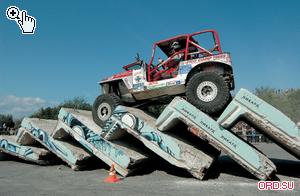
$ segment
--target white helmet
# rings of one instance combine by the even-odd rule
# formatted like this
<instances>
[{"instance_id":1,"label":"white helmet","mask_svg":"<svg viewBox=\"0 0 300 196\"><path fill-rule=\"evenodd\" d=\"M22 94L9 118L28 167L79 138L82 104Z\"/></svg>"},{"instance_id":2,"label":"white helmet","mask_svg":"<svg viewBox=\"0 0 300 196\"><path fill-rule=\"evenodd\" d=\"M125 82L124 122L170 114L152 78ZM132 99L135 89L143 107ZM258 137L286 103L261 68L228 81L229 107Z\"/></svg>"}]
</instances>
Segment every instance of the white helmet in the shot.
<instances>
[{"instance_id":1,"label":"white helmet","mask_svg":"<svg viewBox=\"0 0 300 196\"><path fill-rule=\"evenodd\" d=\"M180 46L178 42L176 41L171 44L171 48L175 50L180 48Z\"/></svg>"}]
</instances>

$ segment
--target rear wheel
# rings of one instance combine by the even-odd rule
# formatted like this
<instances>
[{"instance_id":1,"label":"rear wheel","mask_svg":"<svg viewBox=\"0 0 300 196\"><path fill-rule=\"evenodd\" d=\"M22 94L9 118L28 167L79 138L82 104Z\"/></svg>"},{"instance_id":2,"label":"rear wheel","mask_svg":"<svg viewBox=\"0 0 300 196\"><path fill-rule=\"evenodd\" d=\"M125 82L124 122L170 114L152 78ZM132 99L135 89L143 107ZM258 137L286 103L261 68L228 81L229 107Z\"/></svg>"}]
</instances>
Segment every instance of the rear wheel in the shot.
<instances>
[{"instance_id":1,"label":"rear wheel","mask_svg":"<svg viewBox=\"0 0 300 196\"><path fill-rule=\"evenodd\" d=\"M113 94L105 94L98 96L94 102L92 110L93 119L95 123L102 127L105 125L107 120L111 117L112 113L114 110L118 105L122 105L122 103L120 99L117 95Z\"/></svg>"},{"instance_id":2,"label":"rear wheel","mask_svg":"<svg viewBox=\"0 0 300 196\"><path fill-rule=\"evenodd\" d=\"M222 76L215 72L201 72L196 74L189 80L187 84L186 91L187 100L199 109L206 113L211 115L219 113L226 107L230 99L230 92L228 86L224 80Z\"/></svg>"}]
</instances>

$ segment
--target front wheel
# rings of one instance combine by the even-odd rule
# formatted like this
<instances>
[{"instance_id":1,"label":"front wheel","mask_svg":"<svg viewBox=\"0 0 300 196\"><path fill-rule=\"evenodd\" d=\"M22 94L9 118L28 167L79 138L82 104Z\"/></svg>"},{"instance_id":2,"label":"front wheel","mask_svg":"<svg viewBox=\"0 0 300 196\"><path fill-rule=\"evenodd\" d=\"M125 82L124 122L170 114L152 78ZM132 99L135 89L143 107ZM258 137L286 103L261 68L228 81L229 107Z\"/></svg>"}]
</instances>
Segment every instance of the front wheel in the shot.
<instances>
[{"instance_id":1,"label":"front wheel","mask_svg":"<svg viewBox=\"0 0 300 196\"><path fill-rule=\"evenodd\" d=\"M92 110L93 119L96 124L102 127L105 125L107 120L111 117L112 113L114 110L118 105L122 105L122 103L120 99L117 95L113 94L105 94L98 96L94 102Z\"/></svg>"},{"instance_id":2,"label":"front wheel","mask_svg":"<svg viewBox=\"0 0 300 196\"><path fill-rule=\"evenodd\" d=\"M231 97L230 92L228 86L222 77L218 73L212 72L201 72L196 74L189 80L187 84L186 91L187 100L199 109L204 112L211 115L216 114L222 111L227 105Z\"/></svg>"}]
</instances>

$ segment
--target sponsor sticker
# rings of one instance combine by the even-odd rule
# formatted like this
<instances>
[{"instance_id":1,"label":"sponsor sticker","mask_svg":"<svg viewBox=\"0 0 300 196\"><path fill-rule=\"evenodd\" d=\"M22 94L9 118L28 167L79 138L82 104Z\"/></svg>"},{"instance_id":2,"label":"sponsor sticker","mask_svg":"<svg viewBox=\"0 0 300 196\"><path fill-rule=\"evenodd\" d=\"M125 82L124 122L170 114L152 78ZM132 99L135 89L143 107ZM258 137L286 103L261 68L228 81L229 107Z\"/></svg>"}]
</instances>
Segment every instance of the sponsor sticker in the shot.
<instances>
[{"instance_id":1,"label":"sponsor sticker","mask_svg":"<svg viewBox=\"0 0 300 196\"><path fill-rule=\"evenodd\" d=\"M164 84L152 85L147 87L148 90L151 90L161 88L166 86L166 83L162 83Z\"/></svg>"},{"instance_id":2,"label":"sponsor sticker","mask_svg":"<svg viewBox=\"0 0 300 196\"><path fill-rule=\"evenodd\" d=\"M192 69L192 65L190 64L186 64L188 65L183 65L179 67L179 74L185 74L190 73L188 72Z\"/></svg>"},{"instance_id":3,"label":"sponsor sticker","mask_svg":"<svg viewBox=\"0 0 300 196\"><path fill-rule=\"evenodd\" d=\"M144 83L136 83L138 84L133 84L133 89L136 90L143 90L144 88Z\"/></svg>"},{"instance_id":4,"label":"sponsor sticker","mask_svg":"<svg viewBox=\"0 0 300 196\"><path fill-rule=\"evenodd\" d=\"M176 81L170 81L166 83L167 86L180 85L181 82L178 80Z\"/></svg>"}]
</instances>

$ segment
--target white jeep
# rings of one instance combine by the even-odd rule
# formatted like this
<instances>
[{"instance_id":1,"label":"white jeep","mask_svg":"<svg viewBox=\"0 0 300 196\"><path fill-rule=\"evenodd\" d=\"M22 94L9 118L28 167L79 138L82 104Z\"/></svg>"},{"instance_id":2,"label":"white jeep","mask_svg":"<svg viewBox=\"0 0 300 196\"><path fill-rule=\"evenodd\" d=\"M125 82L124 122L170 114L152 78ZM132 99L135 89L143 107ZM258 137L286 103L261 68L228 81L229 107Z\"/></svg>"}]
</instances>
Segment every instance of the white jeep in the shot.
<instances>
[{"instance_id":1,"label":"white jeep","mask_svg":"<svg viewBox=\"0 0 300 196\"><path fill-rule=\"evenodd\" d=\"M222 52L218 35L215 30L205 30L196 33L181 35L165 40L157 42L153 45L153 53L148 65L138 57L134 63L124 66L125 72L114 75L99 82L102 88L102 94L97 97L93 105L93 116L94 120L98 125L103 126L109 118L117 105L125 105L135 107L144 106L142 105L158 102L167 102L175 96L185 96L187 100L199 109L210 115L214 115L220 113L226 106L231 98L230 91L234 89L234 80L230 54Z\"/></svg>"}]
</instances>

